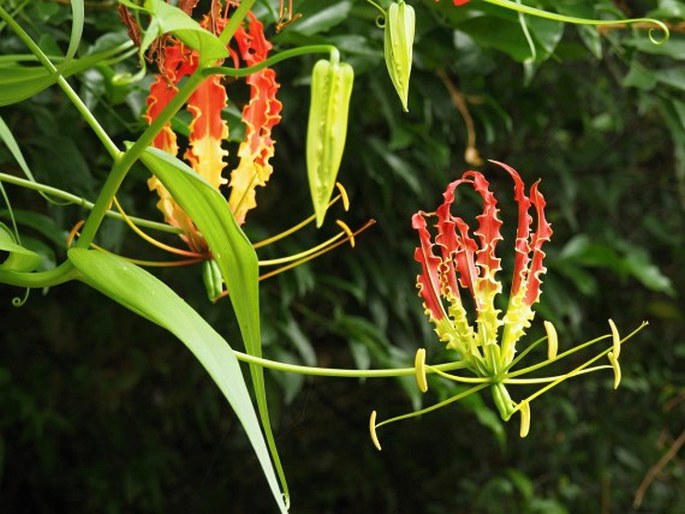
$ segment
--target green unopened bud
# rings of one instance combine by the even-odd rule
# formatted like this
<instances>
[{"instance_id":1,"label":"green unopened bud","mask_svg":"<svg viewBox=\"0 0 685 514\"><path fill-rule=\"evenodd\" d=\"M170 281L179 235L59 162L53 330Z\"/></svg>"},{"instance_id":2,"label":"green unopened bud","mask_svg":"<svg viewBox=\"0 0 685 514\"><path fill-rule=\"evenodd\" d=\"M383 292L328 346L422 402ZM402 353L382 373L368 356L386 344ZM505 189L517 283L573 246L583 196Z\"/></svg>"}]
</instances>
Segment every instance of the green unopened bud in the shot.
<instances>
[{"instance_id":1,"label":"green unopened bud","mask_svg":"<svg viewBox=\"0 0 685 514\"><path fill-rule=\"evenodd\" d=\"M317 227L321 226L336 179L340 165L345 144L347 129L349 104L353 84L354 74L352 67L348 64L324 60L320 60L314 66L311 85L311 97L306 146L306 158L309 184L316 217Z\"/></svg>"},{"instance_id":2,"label":"green unopened bud","mask_svg":"<svg viewBox=\"0 0 685 514\"><path fill-rule=\"evenodd\" d=\"M215 302L219 296L223 294L223 279L216 261L212 260L207 260L203 262L202 269L202 277L209 300Z\"/></svg>"},{"instance_id":3,"label":"green unopened bud","mask_svg":"<svg viewBox=\"0 0 685 514\"><path fill-rule=\"evenodd\" d=\"M391 4L386 14L384 33L384 52L386 64L392 82L401 100L404 111L408 111L408 93L412 62L412 49L415 33L415 15L413 7L401 0Z\"/></svg>"},{"instance_id":4,"label":"green unopened bud","mask_svg":"<svg viewBox=\"0 0 685 514\"><path fill-rule=\"evenodd\" d=\"M491 391L494 402L499 412L501 417L504 421L508 421L514 411L515 406L514 402L511 398L506 387L503 383L496 383L491 385Z\"/></svg>"}]
</instances>

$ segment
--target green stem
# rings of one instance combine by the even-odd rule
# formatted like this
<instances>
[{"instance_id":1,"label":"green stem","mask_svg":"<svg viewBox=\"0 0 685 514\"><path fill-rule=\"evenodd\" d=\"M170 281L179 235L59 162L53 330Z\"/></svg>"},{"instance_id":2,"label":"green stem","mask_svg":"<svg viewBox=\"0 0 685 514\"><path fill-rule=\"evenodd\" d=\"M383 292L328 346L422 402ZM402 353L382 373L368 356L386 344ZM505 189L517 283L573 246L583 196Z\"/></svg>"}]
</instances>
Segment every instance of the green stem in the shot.
<instances>
[{"instance_id":1,"label":"green stem","mask_svg":"<svg viewBox=\"0 0 685 514\"><path fill-rule=\"evenodd\" d=\"M234 350L235 357L244 362L279 371L311 376L315 376L345 378L385 378L415 375L416 371L414 367L404 368L365 370L334 368L327 368L290 364L271 360L255 356ZM462 369L464 365L462 361L458 361L434 366L426 367L427 374L437 372L436 370L447 371L458 369Z\"/></svg>"},{"instance_id":2,"label":"green stem","mask_svg":"<svg viewBox=\"0 0 685 514\"><path fill-rule=\"evenodd\" d=\"M43 52L24 29L10 16L4 8L0 7L0 16L17 35L37 58L44 67L56 76L56 82L77 109L85 121L89 124L108 152L115 159L121 152L85 104L62 75L58 69Z\"/></svg>"},{"instance_id":3,"label":"green stem","mask_svg":"<svg viewBox=\"0 0 685 514\"><path fill-rule=\"evenodd\" d=\"M228 45L236 31L240 26L254 4L256 0L242 0L237 8L233 13L229 21L222 32L219 36L220 41L226 45Z\"/></svg>"},{"instance_id":4,"label":"green stem","mask_svg":"<svg viewBox=\"0 0 685 514\"><path fill-rule=\"evenodd\" d=\"M79 273L70 261L66 261L52 270L39 272L21 272L0 270L0 283L18 287L39 288L49 287L65 283L78 277Z\"/></svg>"},{"instance_id":5,"label":"green stem","mask_svg":"<svg viewBox=\"0 0 685 514\"><path fill-rule=\"evenodd\" d=\"M606 334L574 347L558 355L553 359L549 359L535 365L530 366L505 375L509 379L517 377L545 367L570 355L578 351L595 344L605 339L613 338L611 334ZM643 322L635 329L621 340L621 344L625 344L630 339L649 324L647 322ZM605 355L610 351L612 351L612 347L600 353L600 356ZM594 359L585 364L586 365L594 361Z\"/></svg>"},{"instance_id":6,"label":"green stem","mask_svg":"<svg viewBox=\"0 0 685 514\"><path fill-rule=\"evenodd\" d=\"M605 369L614 369L609 365L600 365L591 368L583 369L574 373L573 375L569 376L569 374L537 378L531 378L527 379L519 378L521 379L514 378L510 379L505 375L502 380L502 383L508 385L527 385L548 383L583 374L586 374Z\"/></svg>"},{"instance_id":7,"label":"green stem","mask_svg":"<svg viewBox=\"0 0 685 514\"><path fill-rule=\"evenodd\" d=\"M415 411L388 419L380 422L375 425L376 428L398 421L415 417L434 411L471 395L489 386L489 383L485 383L475 386L431 406Z\"/></svg>"},{"instance_id":8,"label":"green stem","mask_svg":"<svg viewBox=\"0 0 685 514\"><path fill-rule=\"evenodd\" d=\"M546 11L525 5L509 0L482 0L488 3L511 10L545 19L567 23L582 25L599 26L608 26L624 24L649 23L654 25L663 32L663 39L656 39L653 35L653 28L649 32L649 38L655 44L662 44L670 38L670 32L666 24L658 20L649 18L636 18L616 20L603 20L579 18Z\"/></svg>"},{"instance_id":9,"label":"green stem","mask_svg":"<svg viewBox=\"0 0 685 514\"><path fill-rule=\"evenodd\" d=\"M78 239L74 246L87 248L93 240L98 229L108 210L115 195L129 170L142 154L152 143L157 135L171 118L178 112L197 87L201 84L204 79L201 69L197 69L183 84L177 93L137 140L122 154L115 161L113 168L108 176Z\"/></svg>"},{"instance_id":10,"label":"green stem","mask_svg":"<svg viewBox=\"0 0 685 514\"><path fill-rule=\"evenodd\" d=\"M332 55L339 51L332 45L323 44L321 45L310 45L287 50L281 52L255 65L245 68L219 67L209 67L204 69L203 72L206 76L214 74L222 74L234 77L241 77L249 75L283 61L297 56L318 53L329 53Z\"/></svg>"},{"instance_id":11,"label":"green stem","mask_svg":"<svg viewBox=\"0 0 685 514\"><path fill-rule=\"evenodd\" d=\"M93 209L94 203L75 195L54 187L0 172L0 182L7 183L44 193L50 196L55 197L89 210ZM167 224L132 216L127 216L130 220L134 221L136 225L158 231L176 234L180 233L180 229ZM111 210L107 210L104 216L124 221L123 217L119 212Z\"/></svg>"},{"instance_id":12,"label":"green stem","mask_svg":"<svg viewBox=\"0 0 685 514\"><path fill-rule=\"evenodd\" d=\"M541 369L553 363L561 360L570 355L595 344L605 339L611 338L611 335L607 334L573 347L565 352L559 354L552 359L548 359L539 363L518 370L507 374L507 377L512 378L529 373L536 370ZM506 369L510 369L514 364L512 361L512 365Z\"/></svg>"},{"instance_id":13,"label":"green stem","mask_svg":"<svg viewBox=\"0 0 685 514\"><path fill-rule=\"evenodd\" d=\"M386 10L381 6L379 4L372 0L367 0L367 4L368 3L377 9L381 14L381 16L385 17L387 14Z\"/></svg>"}]
</instances>

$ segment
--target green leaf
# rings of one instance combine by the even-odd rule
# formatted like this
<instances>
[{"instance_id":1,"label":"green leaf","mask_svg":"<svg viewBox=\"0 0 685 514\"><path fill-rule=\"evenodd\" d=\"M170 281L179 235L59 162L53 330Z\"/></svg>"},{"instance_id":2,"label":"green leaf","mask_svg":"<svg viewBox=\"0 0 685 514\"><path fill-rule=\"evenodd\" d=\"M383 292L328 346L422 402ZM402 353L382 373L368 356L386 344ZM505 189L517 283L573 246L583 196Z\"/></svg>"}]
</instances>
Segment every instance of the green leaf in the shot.
<instances>
[{"instance_id":1,"label":"green leaf","mask_svg":"<svg viewBox=\"0 0 685 514\"><path fill-rule=\"evenodd\" d=\"M149 148L141 155L141 160L169 191L175 200L193 220L207 242L213 258L217 264L229 292L231 302L239 324L246 350L250 355L262 356L260 328L258 277L258 258L251 244L236 222L225 198L203 178L176 157L155 148ZM269 418L263 370L259 365L249 365L263 427L287 498L287 486L272 432Z\"/></svg>"},{"instance_id":2,"label":"green leaf","mask_svg":"<svg viewBox=\"0 0 685 514\"><path fill-rule=\"evenodd\" d=\"M30 210L16 209L12 209L11 212L18 225L34 230L47 239L56 246L61 248L65 248L68 234L66 230L58 226L54 219L44 214ZM0 218L5 219L11 219L10 212L8 209L0 209Z\"/></svg>"},{"instance_id":3,"label":"green leaf","mask_svg":"<svg viewBox=\"0 0 685 514\"><path fill-rule=\"evenodd\" d=\"M5 260L0 263L0 270L5 271L10 271L27 272L36 270L41 263L42 259L40 255L18 244L17 243L10 229L2 223L0 223L0 252L6 252L9 254Z\"/></svg>"},{"instance_id":4,"label":"green leaf","mask_svg":"<svg viewBox=\"0 0 685 514\"><path fill-rule=\"evenodd\" d=\"M60 74L54 74L42 66L26 66L17 63L23 56L17 56L17 62L3 62L0 66L0 107L16 103L31 97L54 84L59 76L68 77L97 65L103 58L112 56L111 49L86 56L82 58L69 60L57 66Z\"/></svg>"},{"instance_id":5,"label":"green leaf","mask_svg":"<svg viewBox=\"0 0 685 514\"><path fill-rule=\"evenodd\" d=\"M0 139L7 147L15 160L28 179L35 182L35 179L29 168L17 143L10 129L0 116Z\"/></svg>"},{"instance_id":6,"label":"green leaf","mask_svg":"<svg viewBox=\"0 0 685 514\"><path fill-rule=\"evenodd\" d=\"M68 250L68 258L82 274L84 282L108 296L130 310L168 330L182 341L201 363L223 393L245 429L281 512L287 512L260 428L238 361L227 342L194 310L168 286L143 269L117 256L99 251L76 248Z\"/></svg>"},{"instance_id":7,"label":"green leaf","mask_svg":"<svg viewBox=\"0 0 685 514\"><path fill-rule=\"evenodd\" d=\"M71 0L72 18L72 25L70 39L66 57L68 60L74 57L79 46L83 31L84 21L84 4L83 0Z\"/></svg>"},{"instance_id":8,"label":"green leaf","mask_svg":"<svg viewBox=\"0 0 685 514\"><path fill-rule=\"evenodd\" d=\"M634 87L646 91L652 90L657 84L657 79L654 73L642 65L637 59L633 59L628 72L621 82L623 87Z\"/></svg>"},{"instance_id":9,"label":"green leaf","mask_svg":"<svg viewBox=\"0 0 685 514\"><path fill-rule=\"evenodd\" d=\"M663 69L656 71L655 74L658 81L663 84L666 84L682 91L685 91L685 66L672 67L674 68Z\"/></svg>"}]
</instances>

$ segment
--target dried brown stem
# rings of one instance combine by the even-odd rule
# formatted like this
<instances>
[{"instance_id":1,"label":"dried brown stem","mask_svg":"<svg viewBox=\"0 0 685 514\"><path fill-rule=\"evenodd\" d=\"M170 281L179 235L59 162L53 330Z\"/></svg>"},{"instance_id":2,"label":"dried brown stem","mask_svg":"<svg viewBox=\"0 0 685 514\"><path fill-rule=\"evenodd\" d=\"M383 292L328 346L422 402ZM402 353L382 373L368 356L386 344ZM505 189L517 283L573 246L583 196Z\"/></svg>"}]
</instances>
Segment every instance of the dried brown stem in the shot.
<instances>
[{"instance_id":1,"label":"dried brown stem","mask_svg":"<svg viewBox=\"0 0 685 514\"><path fill-rule=\"evenodd\" d=\"M473 119L469 111L466 99L446 73L444 69L438 69L436 73L441 80L448 91L452 102L464 121L467 133L467 143L464 155L465 160L469 165L476 166L482 166L483 160L480 156L476 146L476 133Z\"/></svg>"},{"instance_id":2,"label":"dried brown stem","mask_svg":"<svg viewBox=\"0 0 685 514\"><path fill-rule=\"evenodd\" d=\"M634 508L639 508L650 485L662 471L667 464L677 455L680 449L685 443L685 430L683 430L664 455L660 458L658 462L651 467L646 474L636 492L633 503Z\"/></svg>"}]
</instances>

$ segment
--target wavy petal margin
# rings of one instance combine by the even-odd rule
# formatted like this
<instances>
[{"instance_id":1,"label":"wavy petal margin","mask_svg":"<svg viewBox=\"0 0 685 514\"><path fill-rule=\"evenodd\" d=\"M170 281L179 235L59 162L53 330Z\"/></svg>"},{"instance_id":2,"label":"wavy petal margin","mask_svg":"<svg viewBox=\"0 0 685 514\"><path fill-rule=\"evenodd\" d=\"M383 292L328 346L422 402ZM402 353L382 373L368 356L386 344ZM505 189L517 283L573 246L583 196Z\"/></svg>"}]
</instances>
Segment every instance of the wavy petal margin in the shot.
<instances>
[{"instance_id":1,"label":"wavy petal margin","mask_svg":"<svg viewBox=\"0 0 685 514\"><path fill-rule=\"evenodd\" d=\"M271 136L272 130L281 120L282 103L275 97L279 87L274 69L266 68L248 76L246 81L250 88L250 100L243 110L243 120L245 124L245 138L238 150L240 161L238 166L231 174L229 203L238 223L242 224L248 211L256 206L256 195L255 190L257 186L265 186L273 171L270 160L274 153L274 141ZM267 58L272 45L264 36L263 25L253 14L249 13L249 31L243 27L239 28L235 35L241 58L248 66L258 64Z\"/></svg>"}]
</instances>

